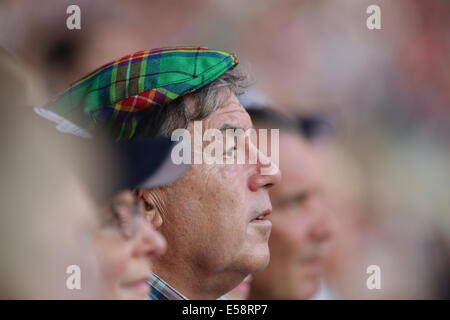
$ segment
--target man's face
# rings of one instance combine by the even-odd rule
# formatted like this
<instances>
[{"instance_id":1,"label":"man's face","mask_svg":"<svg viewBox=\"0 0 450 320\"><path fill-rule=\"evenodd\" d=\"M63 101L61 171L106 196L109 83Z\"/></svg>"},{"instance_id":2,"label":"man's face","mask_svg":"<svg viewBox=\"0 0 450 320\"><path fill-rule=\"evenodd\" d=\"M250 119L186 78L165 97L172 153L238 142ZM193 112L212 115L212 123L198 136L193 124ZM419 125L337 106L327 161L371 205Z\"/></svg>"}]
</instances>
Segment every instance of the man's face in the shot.
<instances>
[{"instance_id":1,"label":"man's face","mask_svg":"<svg viewBox=\"0 0 450 320\"><path fill-rule=\"evenodd\" d=\"M198 272L213 274L220 272L230 272L244 276L250 273L263 269L269 261L268 241L272 225L267 219L255 220L259 215L271 212L271 204L267 189L280 181L280 174L277 167L276 173L272 175L260 175L262 164L237 164L235 160L233 164L193 164L187 174L170 187L166 196L165 207L168 214L163 219L161 231L167 237L169 251L161 259L170 259L171 253L178 254L182 252L189 264L198 268ZM235 95L231 94L229 98L225 100L220 109L202 121L203 131L207 129L240 128L246 130L253 127L249 116ZM224 148L223 159L236 156L231 144ZM246 152L257 152L259 157L264 157L247 138ZM188 127L192 138L195 134L192 121Z\"/></svg>"},{"instance_id":2,"label":"man's face","mask_svg":"<svg viewBox=\"0 0 450 320\"><path fill-rule=\"evenodd\" d=\"M272 222L273 226L269 244L271 255L271 259L267 268L263 271L254 275L252 283L252 290L270 294L272 299L306 299L312 296L317 289L319 277L322 265L322 260L330 235L330 220L322 198L321 181L316 158L310 146L299 134L287 132L281 132L280 137L280 168L283 173L283 182L272 189L270 194L273 205L273 213L269 218Z\"/></svg>"}]
</instances>

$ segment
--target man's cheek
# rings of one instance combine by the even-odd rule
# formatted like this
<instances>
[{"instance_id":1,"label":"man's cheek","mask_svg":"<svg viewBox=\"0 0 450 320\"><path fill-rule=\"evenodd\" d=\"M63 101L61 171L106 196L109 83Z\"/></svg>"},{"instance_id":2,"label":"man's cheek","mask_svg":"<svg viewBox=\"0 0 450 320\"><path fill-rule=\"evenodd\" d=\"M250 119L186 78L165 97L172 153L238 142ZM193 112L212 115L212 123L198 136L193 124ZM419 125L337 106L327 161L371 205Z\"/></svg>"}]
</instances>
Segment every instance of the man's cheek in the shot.
<instances>
[{"instance_id":1,"label":"man's cheek","mask_svg":"<svg viewBox=\"0 0 450 320\"><path fill-rule=\"evenodd\" d=\"M245 183L246 182L246 178L244 167L245 169L245 165L231 164L226 164L218 166L219 175L220 174L222 179L228 183L231 184Z\"/></svg>"}]
</instances>

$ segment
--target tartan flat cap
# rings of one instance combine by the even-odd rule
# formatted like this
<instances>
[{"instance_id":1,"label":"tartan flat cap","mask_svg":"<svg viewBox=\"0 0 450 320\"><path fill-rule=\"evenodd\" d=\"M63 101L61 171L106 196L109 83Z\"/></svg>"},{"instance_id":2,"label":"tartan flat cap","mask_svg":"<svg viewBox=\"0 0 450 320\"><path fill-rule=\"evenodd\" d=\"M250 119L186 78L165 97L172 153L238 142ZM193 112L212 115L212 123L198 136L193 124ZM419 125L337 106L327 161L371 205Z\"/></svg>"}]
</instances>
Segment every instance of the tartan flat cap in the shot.
<instances>
[{"instance_id":1,"label":"tartan flat cap","mask_svg":"<svg viewBox=\"0 0 450 320\"><path fill-rule=\"evenodd\" d=\"M99 129L104 130L116 140L126 140L132 138L141 119L156 106L162 106L181 96L203 87L216 79L228 70L237 65L238 61L234 54L202 47L180 46L145 50L121 58L103 66L76 82L41 109L42 113L48 111L64 118L83 129L93 133Z\"/></svg>"}]
</instances>

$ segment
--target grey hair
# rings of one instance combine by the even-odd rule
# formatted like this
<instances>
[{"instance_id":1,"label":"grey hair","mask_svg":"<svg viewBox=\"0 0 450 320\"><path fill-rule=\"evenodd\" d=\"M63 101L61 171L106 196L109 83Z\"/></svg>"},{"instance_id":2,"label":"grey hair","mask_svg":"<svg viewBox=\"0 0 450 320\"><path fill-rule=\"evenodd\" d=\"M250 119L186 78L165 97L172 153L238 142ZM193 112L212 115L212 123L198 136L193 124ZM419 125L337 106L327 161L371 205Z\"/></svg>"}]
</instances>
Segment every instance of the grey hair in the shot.
<instances>
[{"instance_id":1,"label":"grey hair","mask_svg":"<svg viewBox=\"0 0 450 320\"><path fill-rule=\"evenodd\" d=\"M178 98L168 104L153 110L142 119L134 137L138 138L143 137L149 137L157 135L161 135L170 136L173 130L180 128L187 128L190 121L203 120L219 109L223 102L233 92L236 96L243 94L245 89L249 86L250 82L248 75L238 65L224 73L214 81L197 91ZM187 103L188 99L193 99L195 106L194 110L189 110ZM221 90L225 88L228 90Z\"/></svg>"}]
</instances>

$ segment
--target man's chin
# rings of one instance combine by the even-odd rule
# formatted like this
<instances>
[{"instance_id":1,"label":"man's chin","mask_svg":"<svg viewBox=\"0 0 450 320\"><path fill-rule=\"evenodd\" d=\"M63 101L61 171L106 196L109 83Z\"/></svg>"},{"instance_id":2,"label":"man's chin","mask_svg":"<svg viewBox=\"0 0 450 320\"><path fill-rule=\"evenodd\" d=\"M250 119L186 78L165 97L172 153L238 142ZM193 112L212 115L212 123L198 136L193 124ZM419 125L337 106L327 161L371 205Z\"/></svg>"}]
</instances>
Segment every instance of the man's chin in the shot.
<instances>
[{"instance_id":1,"label":"man's chin","mask_svg":"<svg viewBox=\"0 0 450 320\"><path fill-rule=\"evenodd\" d=\"M270 252L268 246L269 245L261 245L259 249L257 250L255 249L248 257L248 268L247 266L248 272L246 273L250 274L264 270L268 265L270 260Z\"/></svg>"}]
</instances>

